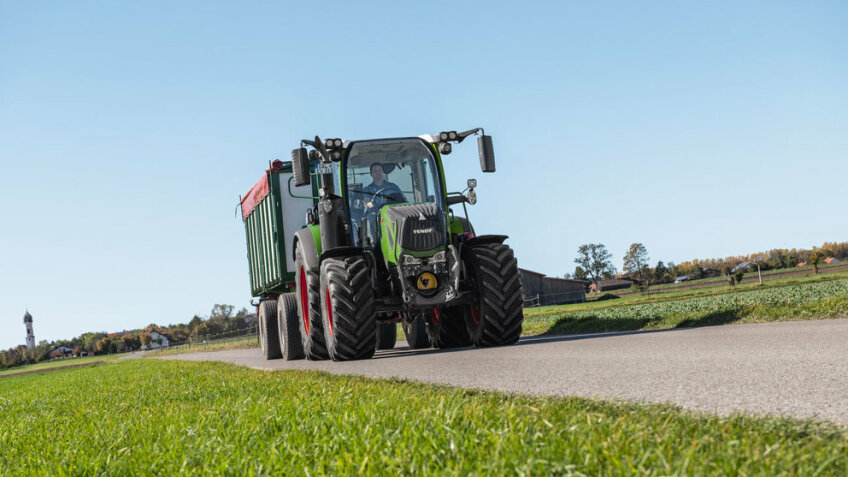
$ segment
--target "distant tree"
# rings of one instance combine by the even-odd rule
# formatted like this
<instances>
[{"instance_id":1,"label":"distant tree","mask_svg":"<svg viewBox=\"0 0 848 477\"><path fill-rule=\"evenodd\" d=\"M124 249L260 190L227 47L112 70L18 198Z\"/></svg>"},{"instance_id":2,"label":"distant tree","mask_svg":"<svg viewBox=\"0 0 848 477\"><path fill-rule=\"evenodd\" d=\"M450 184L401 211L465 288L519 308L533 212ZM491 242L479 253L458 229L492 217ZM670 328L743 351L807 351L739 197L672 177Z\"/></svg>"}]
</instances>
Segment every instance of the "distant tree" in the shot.
<instances>
[{"instance_id":1,"label":"distant tree","mask_svg":"<svg viewBox=\"0 0 848 477\"><path fill-rule=\"evenodd\" d=\"M818 266L822 257L821 251L815 248L810 255L809 259L809 263L813 265L815 274L818 274Z\"/></svg>"},{"instance_id":2,"label":"distant tree","mask_svg":"<svg viewBox=\"0 0 848 477\"><path fill-rule=\"evenodd\" d=\"M733 273L733 277L736 283L741 283L742 280L744 276L744 269L741 269Z\"/></svg>"},{"instance_id":3,"label":"distant tree","mask_svg":"<svg viewBox=\"0 0 848 477\"><path fill-rule=\"evenodd\" d=\"M189 328L193 329L197 326L203 322L203 320L200 316L196 315L195 314L188 324Z\"/></svg>"},{"instance_id":4,"label":"distant tree","mask_svg":"<svg viewBox=\"0 0 848 477\"><path fill-rule=\"evenodd\" d=\"M231 318L233 315L233 311L234 307L232 305L222 304L215 304L212 309L210 315L210 319L223 319L225 320Z\"/></svg>"},{"instance_id":5,"label":"distant tree","mask_svg":"<svg viewBox=\"0 0 848 477\"><path fill-rule=\"evenodd\" d=\"M589 281L591 279L588 272L580 266L576 266L573 276L574 280Z\"/></svg>"},{"instance_id":6,"label":"distant tree","mask_svg":"<svg viewBox=\"0 0 848 477\"><path fill-rule=\"evenodd\" d=\"M597 283L598 279L602 277L608 277L615 274L615 268L612 264L611 259L612 255L607 250L604 245L600 244L587 244L581 245L578 249L578 257L573 261L587 272L593 282Z\"/></svg>"},{"instance_id":7,"label":"distant tree","mask_svg":"<svg viewBox=\"0 0 848 477\"><path fill-rule=\"evenodd\" d=\"M151 337L150 333L144 332L139 334L139 339L142 345L146 348L150 346L152 338Z\"/></svg>"},{"instance_id":8,"label":"distant tree","mask_svg":"<svg viewBox=\"0 0 848 477\"><path fill-rule=\"evenodd\" d=\"M632 275L638 275L639 279L644 282L645 280L645 270L647 269L649 260L648 253L643 244L639 243L634 243L630 245L628 252L624 255L623 262L623 269L625 273Z\"/></svg>"}]
</instances>

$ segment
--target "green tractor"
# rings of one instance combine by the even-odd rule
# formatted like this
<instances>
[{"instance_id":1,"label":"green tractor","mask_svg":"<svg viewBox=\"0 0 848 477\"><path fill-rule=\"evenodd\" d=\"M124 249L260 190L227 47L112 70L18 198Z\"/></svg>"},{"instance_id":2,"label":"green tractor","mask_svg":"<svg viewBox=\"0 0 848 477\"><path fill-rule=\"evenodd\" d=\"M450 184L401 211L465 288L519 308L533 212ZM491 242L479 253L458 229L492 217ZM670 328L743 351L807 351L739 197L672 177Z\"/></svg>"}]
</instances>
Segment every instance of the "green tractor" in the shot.
<instances>
[{"instance_id":1,"label":"green tractor","mask_svg":"<svg viewBox=\"0 0 848 477\"><path fill-rule=\"evenodd\" d=\"M516 343L522 331L523 301L518 267L512 249L504 243L505 235L476 235L467 217L466 204L476 204L475 179L470 179L464 193L447 193L441 158L470 136L476 135L482 172L495 172L492 138L478 128L458 133L454 131L416 137L351 141L328 139L302 140L300 147L291 152L292 163L271 165L283 173L290 172L287 195L313 201L306 211L306 224L294 233L289 260L288 274L280 273L280 287L259 290L259 332L266 358L351 360L371 358L377 349L389 349L395 346L397 323L401 323L410 348L439 347L496 346ZM296 189L313 191L310 196L292 193L292 181ZM453 208L461 205L465 218L454 214ZM284 186L277 180L277 192L282 198Z\"/></svg>"}]
</instances>

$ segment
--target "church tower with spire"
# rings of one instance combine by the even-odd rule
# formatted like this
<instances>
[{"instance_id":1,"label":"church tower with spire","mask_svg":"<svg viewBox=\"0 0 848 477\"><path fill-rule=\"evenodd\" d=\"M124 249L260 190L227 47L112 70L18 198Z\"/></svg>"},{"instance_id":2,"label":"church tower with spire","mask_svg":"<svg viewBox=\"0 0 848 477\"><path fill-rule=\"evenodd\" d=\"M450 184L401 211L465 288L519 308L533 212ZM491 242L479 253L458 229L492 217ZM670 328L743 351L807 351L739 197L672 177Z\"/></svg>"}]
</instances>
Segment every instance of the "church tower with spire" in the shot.
<instances>
[{"instance_id":1,"label":"church tower with spire","mask_svg":"<svg viewBox=\"0 0 848 477\"><path fill-rule=\"evenodd\" d=\"M23 320L27 330L26 344L29 349L35 349L35 339L33 329L33 319L27 310L25 314Z\"/></svg>"}]
</instances>

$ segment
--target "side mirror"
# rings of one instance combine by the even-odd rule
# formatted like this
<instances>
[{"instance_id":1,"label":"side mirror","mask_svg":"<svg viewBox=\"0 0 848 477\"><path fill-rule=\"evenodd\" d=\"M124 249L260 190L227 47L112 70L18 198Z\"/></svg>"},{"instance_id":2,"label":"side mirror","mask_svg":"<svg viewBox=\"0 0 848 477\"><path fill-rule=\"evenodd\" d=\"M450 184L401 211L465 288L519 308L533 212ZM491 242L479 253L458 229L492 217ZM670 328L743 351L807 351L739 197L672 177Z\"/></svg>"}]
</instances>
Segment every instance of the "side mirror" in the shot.
<instances>
[{"instance_id":1,"label":"side mirror","mask_svg":"<svg viewBox=\"0 0 848 477\"><path fill-rule=\"evenodd\" d=\"M291 153L293 176L293 180L296 187L306 186L310 184L309 156L308 156L306 148L301 147L297 149L293 149Z\"/></svg>"},{"instance_id":2,"label":"side mirror","mask_svg":"<svg viewBox=\"0 0 848 477\"><path fill-rule=\"evenodd\" d=\"M492 141L492 137L487 135L478 136L478 151L482 172L486 173L495 172L495 161Z\"/></svg>"}]
</instances>

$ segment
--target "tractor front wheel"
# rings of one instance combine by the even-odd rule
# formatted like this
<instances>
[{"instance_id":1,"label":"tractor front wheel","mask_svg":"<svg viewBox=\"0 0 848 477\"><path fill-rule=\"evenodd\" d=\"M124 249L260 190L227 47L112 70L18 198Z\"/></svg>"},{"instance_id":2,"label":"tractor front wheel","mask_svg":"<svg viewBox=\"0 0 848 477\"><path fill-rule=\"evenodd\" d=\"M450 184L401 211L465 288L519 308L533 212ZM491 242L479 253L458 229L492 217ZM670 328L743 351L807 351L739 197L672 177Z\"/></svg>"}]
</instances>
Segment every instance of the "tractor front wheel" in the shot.
<instances>
[{"instance_id":1,"label":"tractor front wheel","mask_svg":"<svg viewBox=\"0 0 848 477\"><path fill-rule=\"evenodd\" d=\"M341 361L372 358L376 347L376 310L374 294L372 287L370 270L364 258L359 256L342 258L326 258L321 264L320 284L322 321L329 357L335 361Z\"/></svg>"},{"instance_id":2,"label":"tractor front wheel","mask_svg":"<svg viewBox=\"0 0 848 477\"><path fill-rule=\"evenodd\" d=\"M463 252L467 269L474 284L479 300L478 304L465 307L466 322L472 342L477 346L495 346L512 344L518 341L522 330L523 318L523 299L519 271L512 249L508 245L497 243L477 245L470 247Z\"/></svg>"},{"instance_id":3,"label":"tractor front wheel","mask_svg":"<svg viewBox=\"0 0 848 477\"><path fill-rule=\"evenodd\" d=\"M321 304L319 271L308 267L304 259L305 249L298 243L295 256L295 272L297 311L302 347L306 358L310 360L322 360L328 358L321 316Z\"/></svg>"}]
</instances>

